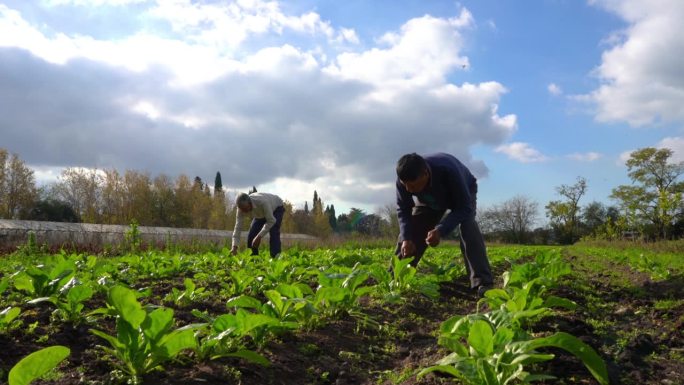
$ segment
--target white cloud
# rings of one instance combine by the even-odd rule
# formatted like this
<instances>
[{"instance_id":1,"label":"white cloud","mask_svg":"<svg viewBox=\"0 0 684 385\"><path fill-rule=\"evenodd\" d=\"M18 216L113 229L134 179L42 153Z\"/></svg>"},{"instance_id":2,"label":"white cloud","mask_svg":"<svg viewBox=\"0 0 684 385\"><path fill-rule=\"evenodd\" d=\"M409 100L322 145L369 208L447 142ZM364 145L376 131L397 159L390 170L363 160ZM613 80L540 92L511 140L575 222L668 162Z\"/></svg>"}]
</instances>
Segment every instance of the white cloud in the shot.
<instances>
[{"instance_id":1,"label":"white cloud","mask_svg":"<svg viewBox=\"0 0 684 385\"><path fill-rule=\"evenodd\" d=\"M495 148L495 152L502 153L506 155L510 158L523 163L529 163L542 162L548 160L548 157L532 147L528 143L520 142L514 142L507 144L501 145Z\"/></svg>"},{"instance_id":2,"label":"white cloud","mask_svg":"<svg viewBox=\"0 0 684 385\"><path fill-rule=\"evenodd\" d=\"M121 6L140 3L144 3L150 0L47 0L46 3L50 6L62 6L66 5L83 6L95 7L104 6Z\"/></svg>"},{"instance_id":3,"label":"white cloud","mask_svg":"<svg viewBox=\"0 0 684 385\"><path fill-rule=\"evenodd\" d=\"M41 166L29 165L29 167L33 170L36 183L39 186L43 186L51 184L58 181L59 178L63 169L62 167Z\"/></svg>"},{"instance_id":4,"label":"white cloud","mask_svg":"<svg viewBox=\"0 0 684 385\"><path fill-rule=\"evenodd\" d=\"M426 16L410 20L402 26L399 33L394 32L386 33L379 42L389 46L385 48L374 48L360 53L352 52L340 54L333 64L326 68L326 72L343 79L358 80L376 85L397 87L432 86L443 83L445 75L449 72L469 64L468 58L460 55L463 42L463 38L459 30L472 24L472 16L464 9L458 18L445 19Z\"/></svg>"},{"instance_id":5,"label":"white cloud","mask_svg":"<svg viewBox=\"0 0 684 385\"><path fill-rule=\"evenodd\" d=\"M553 95L556 96L561 95L563 92L561 88L557 85L554 83L550 83L547 87L548 92Z\"/></svg>"},{"instance_id":6,"label":"white cloud","mask_svg":"<svg viewBox=\"0 0 684 385\"><path fill-rule=\"evenodd\" d=\"M668 137L663 139L657 144L656 148L667 148L673 151L672 157L669 159L673 162L684 162L684 137Z\"/></svg>"},{"instance_id":7,"label":"white cloud","mask_svg":"<svg viewBox=\"0 0 684 385\"><path fill-rule=\"evenodd\" d=\"M666 137L658 142L656 145L652 146L653 147L661 149L666 148L672 150L672 155L669 162L684 162L684 137ZM622 152L618 158L617 164L623 166L626 164L627 160L629 160L632 152L636 151L636 149L626 151Z\"/></svg>"},{"instance_id":8,"label":"white cloud","mask_svg":"<svg viewBox=\"0 0 684 385\"><path fill-rule=\"evenodd\" d=\"M629 25L625 30L612 34L606 42L615 44L603 53L602 62L594 72L603 84L584 98L596 104L596 120L603 122L624 121L633 126L644 126L673 121L684 122L684 75L684 39L680 38L684 35L684 2L679 0L593 0L589 2L604 8L624 19Z\"/></svg>"},{"instance_id":9,"label":"white cloud","mask_svg":"<svg viewBox=\"0 0 684 385\"><path fill-rule=\"evenodd\" d=\"M487 165L471 156L472 145L500 145L518 128L515 114L499 112L498 106L507 89L497 81L455 84L446 79L469 59L461 54L463 43L462 29L472 25L472 16L465 9L455 18L422 17L406 21L398 31L388 31L382 44L365 48L353 43L360 38L351 30L339 29L311 14L286 16L275 3L241 1L211 8L186 1L159 2L155 17L172 22L175 30L156 35L152 29L141 28L117 35L116 40L106 40L82 30L77 33L46 32L53 26L42 26L41 20L28 22L17 12L0 4L0 100L0 128L3 144L30 163L58 167L74 166L141 170L150 174L185 175L211 178L220 169L226 189L243 189L253 185L277 192L293 203L309 199L314 187L328 202L367 207L392 201L395 162L404 152L453 152L480 177L487 177ZM225 27L222 17L246 25L247 34L268 34L267 42L253 46L211 35ZM286 29L304 33L310 40L292 44L280 34ZM335 40L340 32L348 45ZM234 53L232 44L239 44L239 55Z\"/></svg>"},{"instance_id":10,"label":"white cloud","mask_svg":"<svg viewBox=\"0 0 684 385\"><path fill-rule=\"evenodd\" d=\"M574 153L567 155L568 158L574 160L584 162L592 162L597 160L601 158L603 155L599 153L595 152L589 152L585 153Z\"/></svg>"}]
</instances>

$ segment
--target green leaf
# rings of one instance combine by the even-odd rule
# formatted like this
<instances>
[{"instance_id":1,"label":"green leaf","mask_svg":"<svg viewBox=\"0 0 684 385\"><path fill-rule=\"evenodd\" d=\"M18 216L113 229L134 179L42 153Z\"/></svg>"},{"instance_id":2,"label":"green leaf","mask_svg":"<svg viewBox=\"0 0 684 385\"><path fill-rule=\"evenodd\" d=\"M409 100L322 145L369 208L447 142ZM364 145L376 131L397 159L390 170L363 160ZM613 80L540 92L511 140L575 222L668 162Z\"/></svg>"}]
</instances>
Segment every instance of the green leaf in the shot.
<instances>
[{"instance_id":1,"label":"green leaf","mask_svg":"<svg viewBox=\"0 0 684 385\"><path fill-rule=\"evenodd\" d=\"M108 342L110 343L110 345L116 349L124 349L125 347L117 338L109 335L101 331L93 329L90 330L91 333L104 339Z\"/></svg>"},{"instance_id":2,"label":"green leaf","mask_svg":"<svg viewBox=\"0 0 684 385\"><path fill-rule=\"evenodd\" d=\"M545 299L543 307L547 307L564 308L569 310L573 310L576 308L577 304L573 301L563 298L554 296L550 296Z\"/></svg>"},{"instance_id":3,"label":"green leaf","mask_svg":"<svg viewBox=\"0 0 684 385\"><path fill-rule=\"evenodd\" d=\"M74 303L82 302L92 297L93 293L93 289L88 286L78 285L71 288L67 294L67 301Z\"/></svg>"},{"instance_id":4,"label":"green leaf","mask_svg":"<svg viewBox=\"0 0 684 385\"><path fill-rule=\"evenodd\" d=\"M12 321L18 317L21 312L21 309L17 307L9 307L0 312L0 325L5 324L5 325L9 325Z\"/></svg>"},{"instance_id":5,"label":"green leaf","mask_svg":"<svg viewBox=\"0 0 684 385\"><path fill-rule=\"evenodd\" d=\"M303 298L303 293L300 287L294 285L286 284L279 284L276 288L275 290L284 296L288 298Z\"/></svg>"},{"instance_id":6,"label":"green leaf","mask_svg":"<svg viewBox=\"0 0 684 385\"><path fill-rule=\"evenodd\" d=\"M117 311L125 321L129 323L133 328L137 329L147 316L146 312L142 308L141 304L137 301L135 292L127 288L120 286L113 286L109 292L109 298L112 306L114 306Z\"/></svg>"},{"instance_id":7,"label":"green leaf","mask_svg":"<svg viewBox=\"0 0 684 385\"><path fill-rule=\"evenodd\" d=\"M222 332L230 330L230 331L235 330L238 326L237 321L237 317L232 314L223 314L215 319L212 325L212 329L217 332Z\"/></svg>"},{"instance_id":8,"label":"green leaf","mask_svg":"<svg viewBox=\"0 0 684 385\"><path fill-rule=\"evenodd\" d=\"M263 314L252 314L244 312L238 312L237 315L238 324L239 328L243 333L247 333L252 330L261 326L268 325L276 325L280 322L276 319Z\"/></svg>"},{"instance_id":9,"label":"green leaf","mask_svg":"<svg viewBox=\"0 0 684 385\"><path fill-rule=\"evenodd\" d=\"M566 350L580 359L598 382L602 385L609 385L608 375L605 363L596 352L593 348L583 342L576 337L563 332L559 332L551 336L530 341L529 348L533 349L550 346L560 348Z\"/></svg>"},{"instance_id":10,"label":"green leaf","mask_svg":"<svg viewBox=\"0 0 684 385\"><path fill-rule=\"evenodd\" d=\"M159 308L151 312L150 312L141 325L142 330L144 334L153 345L166 334L173 324L173 309Z\"/></svg>"},{"instance_id":11,"label":"green leaf","mask_svg":"<svg viewBox=\"0 0 684 385\"><path fill-rule=\"evenodd\" d=\"M546 361L553 359L555 356L552 354L521 354L513 359L510 364L512 365L523 364L527 364Z\"/></svg>"},{"instance_id":12,"label":"green leaf","mask_svg":"<svg viewBox=\"0 0 684 385\"><path fill-rule=\"evenodd\" d=\"M9 385L28 385L34 380L45 374L54 368L70 354L70 350L66 347L60 345L45 348L30 354L21 360L10 370L9 377Z\"/></svg>"},{"instance_id":13,"label":"green leaf","mask_svg":"<svg viewBox=\"0 0 684 385\"><path fill-rule=\"evenodd\" d=\"M196 340L194 336L194 331L190 329L184 330L176 330L165 336L160 343L160 348L165 351L165 358L174 358L181 350L188 349L192 349L196 347Z\"/></svg>"},{"instance_id":14,"label":"green leaf","mask_svg":"<svg viewBox=\"0 0 684 385\"><path fill-rule=\"evenodd\" d=\"M316 293L316 303L325 302L329 304L343 301L346 297L347 291L341 288L335 287L324 287L319 289Z\"/></svg>"},{"instance_id":15,"label":"green leaf","mask_svg":"<svg viewBox=\"0 0 684 385\"><path fill-rule=\"evenodd\" d=\"M14 278L14 287L18 290L26 292L30 294L35 294L36 292L34 285L34 280L26 273L21 273Z\"/></svg>"},{"instance_id":16,"label":"green leaf","mask_svg":"<svg viewBox=\"0 0 684 385\"><path fill-rule=\"evenodd\" d=\"M439 337L439 345L443 346L460 356L464 357L468 356L468 351L466 347L461 343L459 337Z\"/></svg>"},{"instance_id":17,"label":"green leaf","mask_svg":"<svg viewBox=\"0 0 684 385\"><path fill-rule=\"evenodd\" d=\"M275 290L266 290L263 294L271 303L276 311L278 312L278 316L279 316L283 315L281 313L285 310L284 307L284 302L283 302L281 293Z\"/></svg>"},{"instance_id":18,"label":"green leaf","mask_svg":"<svg viewBox=\"0 0 684 385\"><path fill-rule=\"evenodd\" d=\"M253 297L246 295L240 295L240 296L229 299L226 304L227 307L234 307L245 308L260 309L262 304L259 300Z\"/></svg>"},{"instance_id":19,"label":"green leaf","mask_svg":"<svg viewBox=\"0 0 684 385\"><path fill-rule=\"evenodd\" d=\"M263 356L251 350L244 349L233 353L228 353L223 356L241 358L246 360L249 362L258 364L264 366L270 366L270 361Z\"/></svg>"},{"instance_id":20,"label":"green leaf","mask_svg":"<svg viewBox=\"0 0 684 385\"><path fill-rule=\"evenodd\" d=\"M515 334L511 329L504 327L499 327L494 334L493 339L493 349L498 351L502 349L497 349L505 346L510 343L513 339Z\"/></svg>"},{"instance_id":21,"label":"green leaf","mask_svg":"<svg viewBox=\"0 0 684 385\"><path fill-rule=\"evenodd\" d=\"M471 325L468 337L468 344L482 356L487 357L493 352L493 332L489 323L482 320L477 320Z\"/></svg>"},{"instance_id":22,"label":"green leaf","mask_svg":"<svg viewBox=\"0 0 684 385\"><path fill-rule=\"evenodd\" d=\"M437 366L432 366L424 369L419 372L417 376L418 378L422 378L426 374L437 371L451 375L451 376L461 378L462 376L460 372L452 366L446 365L435 365Z\"/></svg>"}]
</instances>

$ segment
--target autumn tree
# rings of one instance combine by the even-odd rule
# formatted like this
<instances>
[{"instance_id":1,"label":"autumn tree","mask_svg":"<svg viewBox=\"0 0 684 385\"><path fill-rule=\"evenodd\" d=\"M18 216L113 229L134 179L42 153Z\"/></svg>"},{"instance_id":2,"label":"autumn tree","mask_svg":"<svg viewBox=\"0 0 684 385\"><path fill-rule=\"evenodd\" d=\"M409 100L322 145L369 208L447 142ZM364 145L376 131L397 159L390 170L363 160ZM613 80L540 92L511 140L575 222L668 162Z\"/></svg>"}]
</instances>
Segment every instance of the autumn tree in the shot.
<instances>
[{"instance_id":1,"label":"autumn tree","mask_svg":"<svg viewBox=\"0 0 684 385\"><path fill-rule=\"evenodd\" d=\"M119 172L113 168L109 170L103 170L101 180L101 223L110 224L122 224L126 223L124 209L125 193L124 189L123 178Z\"/></svg>"},{"instance_id":2,"label":"autumn tree","mask_svg":"<svg viewBox=\"0 0 684 385\"><path fill-rule=\"evenodd\" d=\"M681 198L684 191L684 182L677 181L684 172L684 162L674 163L670 162L673 152L668 148L660 149L648 147L633 151L626 163L628 174L633 183L632 185L622 185L613 189L611 197L617 201L622 213L626 217L629 224L643 234L657 238L668 238L670 230L677 216L682 216L683 203Z\"/></svg>"},{"instance_id":3,"label":"autumn tree","mask_svg":"<svg viewBox=\"0 0 684 385\"><path fill-rule=\"evenodd\" d=\"M176 227L192 227L192 217L193 195L193 187L188 176L182 174L177 177L174 190L175 202L174 223Z\"/></svg>"},{"instance_id":4,"label":"autumn tree","mask_svg":"<svg viewBox=\"0 0 684 385\"><path fill-rule=\"evenodd\" d=\"M101 178L97 169L91 169L75 167L69 167L62 171L58 180L54 185L52 189L52 194L62 201L66 202L72 207L84 222L91 223L100 223L100 214Z\"/></svg>"},{"instance_id":5,"label":"autumn tree","mask_svg":"<svg viewBox=\"0 0 684 385\"><path fill-rule=\"evenodd\" d=\"M281 227L281 233L297 233L299 232L293 219L293 205L289 201L285 200L283 203L284 212Z\"/></svg>"},{"instance_id":6,"label":"autumn tree","mask_svg":"<svg viewBox=\"0 0 684 385\"><path fill-rule=\"evenodd\" d=\"M27 167L17 154L10 154L5 150L0 147L0 218L15 219L22 219L28 216L38 197L33 170Z\"/></svg>"},{"instance_id":7,"label":"autumn tree","mask_svg":"<svg viewBox=\"0 0 684 385\"><path fill-rule=\"evenodd\" d=\"M152 224L156 226L161 226L168 227L174 225L175 198L174 193L174 182L170 177L164 174L161 174L154 178L151 188L153 207L153 211Z\"/></svg>"},{"instance_id":8,"label":"autumn tree","mask_svg":"<svg viewBox=\"0 0 684 385\"><path fill-rule=\"evenodd\" d=\"M154 195L152 189L152 182L149 174L140 172L133 170L127 170L123 178L124 203L123 208L125 225L135 220L141 225L153 225L155 213L154 210Z\"/></svg>"},{"instance_id":9,"label":"autumn tree","mask_svg":"<svg viewBox=\"0 0 684 385\"><path fill-rule=\"evenodd\" d=\"M578 218L580 210L579 201L586 191L587 187L586 178L578 177L576 183L572 185L561 185L556 188L557 193L565 199L548 202L546 206L547 217L550 219L551 225L559 241L563 243L572 243L579 239L579 222Z\"/></svg>"},{"instance_id":10,"label":"autumn tree","mask_svg":"<svg viewBox=\"0 0 684 385\"><path fill-rule=\"evenodd\" d=\"M212 204L210 191L208 186L205 186L200 177L195 177L191 192L192 200L191 208L192 228L208 228L209 221L211 214Z\"/></svg>"}]
</instances>

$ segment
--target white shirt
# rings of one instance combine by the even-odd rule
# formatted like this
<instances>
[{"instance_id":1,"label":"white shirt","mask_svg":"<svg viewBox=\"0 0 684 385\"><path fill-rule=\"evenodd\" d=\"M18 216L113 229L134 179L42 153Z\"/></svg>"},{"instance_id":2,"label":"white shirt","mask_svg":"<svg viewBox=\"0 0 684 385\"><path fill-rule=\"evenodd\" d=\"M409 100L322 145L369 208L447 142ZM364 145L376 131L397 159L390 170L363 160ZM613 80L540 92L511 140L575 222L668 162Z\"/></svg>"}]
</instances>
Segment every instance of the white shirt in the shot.
<instances>
[{"instance_id":1,"label":"white shirt","mask_svg":"<svg viewBox=\"0 0 684 385\"><path fill-rule=\"evenodd\" d=\"M236 207L236 222L232 237L232 246L235 247L239 244L240 235L243 221L245 217L260 218L265 218L266 222L258 234L259 237L263 238L269 231L276 221L273 213L275 209L283 205L282 199L276 195L265 193L257 192L249 195L252 203L252 210L248 213L244 213Z\"/></svg>"}]
</instances>

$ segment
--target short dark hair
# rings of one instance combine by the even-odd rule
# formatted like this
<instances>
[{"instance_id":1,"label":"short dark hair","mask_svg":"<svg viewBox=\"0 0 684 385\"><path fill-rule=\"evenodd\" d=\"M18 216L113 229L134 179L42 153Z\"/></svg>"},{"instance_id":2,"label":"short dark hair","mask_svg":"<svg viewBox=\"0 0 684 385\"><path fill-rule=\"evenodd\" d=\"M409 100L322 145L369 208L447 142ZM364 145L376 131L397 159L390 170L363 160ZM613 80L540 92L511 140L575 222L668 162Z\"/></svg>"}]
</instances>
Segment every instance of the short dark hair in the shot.
<instances>
[{"instance_id":1,"label":"short dark hair","mask_svg":"<svg viewBox=\"0 0 684 385\"><path fill-rule=\"evenodd\" d=\"M251 203L251 199L248 194L244 193L240 193L236 198L236 206L239 206L247 203Z\"/></svg>"},{"instance_id":2,"label":"short dark hair","mask_svg":"<svg viewBox=\"0 0 684 385\"><path fill-rule=\"evenodd\" d=\"M422 173L427 170L427 164L425 160L419 155L415 153L410 153L402 156L397 163L396 170L398 178L402 181L413 181L420 177Z\"/></svg>"}]
</instances>

